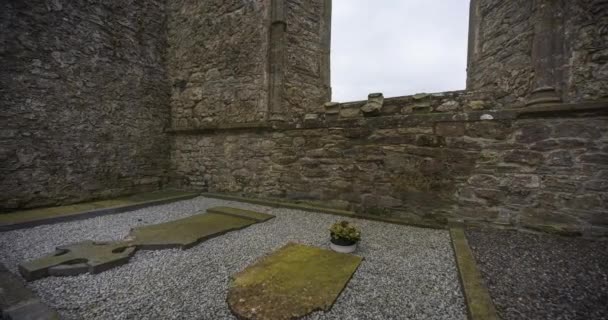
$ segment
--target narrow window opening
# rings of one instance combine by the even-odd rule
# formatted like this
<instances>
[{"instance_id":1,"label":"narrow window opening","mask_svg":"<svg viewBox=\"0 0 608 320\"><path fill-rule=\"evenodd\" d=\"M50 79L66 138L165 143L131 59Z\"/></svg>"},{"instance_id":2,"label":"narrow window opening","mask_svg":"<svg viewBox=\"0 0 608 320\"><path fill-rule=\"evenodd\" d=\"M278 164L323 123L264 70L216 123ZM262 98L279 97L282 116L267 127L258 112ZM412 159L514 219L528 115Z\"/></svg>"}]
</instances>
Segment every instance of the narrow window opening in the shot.
<instances>
[{"instance_id":1,"label":"narrow window opening","mask_svg":"<svg viewBox=\"0 0 608 320\"><path fill-rule=\"evenodd\" d=\"M381 92L387 97L403 96L422 92L426 93L462 90L466 87L466 77L469 0L388 0L379 2L367 0L333 0L332 27L331 62L333 101L346 101L363 100L367 98L368 93Z\"/></svg>"}]
</instances>

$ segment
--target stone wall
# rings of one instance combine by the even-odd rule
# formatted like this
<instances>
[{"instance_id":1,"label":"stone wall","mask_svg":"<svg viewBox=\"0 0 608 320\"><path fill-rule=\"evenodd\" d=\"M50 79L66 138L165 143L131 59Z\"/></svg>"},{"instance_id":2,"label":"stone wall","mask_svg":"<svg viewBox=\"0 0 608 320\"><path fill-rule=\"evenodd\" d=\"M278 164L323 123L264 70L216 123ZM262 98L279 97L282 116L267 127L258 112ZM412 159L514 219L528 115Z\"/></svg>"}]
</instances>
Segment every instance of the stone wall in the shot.
<instances>
[{"instance_id":1,"label":"stone wall","mask_svg":"<svg viewBox=\"0 0 608 320\"><path fill-rule=\"evenodd\" d=\"M296 199L317 200L367 213L388 215L399 218L444 220L451 218L588 234L608 234L608 216L605 209L608 203L608 116L605 103L585 105L559 105L534 109L473 110L469 105L480 105L484 100L471 100L466 91L433 95L387 99L381 112L374 117L365 117L359 110L365 103L351 103L307 117L301 124L278 124L265 128L230 128L207 132L176 133L172 159L178 179L187 185L210 191ZM429 112L429 105L448 108L452 111ZM418 108L425 110L403 115L402 111Z\"/></svg>"},{"instance_id":2,"label":"stone wall","mask_svg":"<svg viewBox=\"0 0 608 320\"><path fill-rule=\"evenodd\" d=\"M98 1L36 0L32 1L0 1L0 140L0 210L9 210L14 208L61 204L155 189L159 188L168 165L168 138L163 131L169 124L169 95L164 66L165 34L165 1Z\"/></svg>"},{"instance_id":3,"label":"stone wall","mask_svg":"<svg viewBox=\"0 0 608 320\"><path fill-rule=\"evenodd\" d=\"M534 1L526 0L505 1L499 0L473 0L471 14L472 22L469 30L473 35L469 40L469 61L467 85L467 89L494 92L498 98L504 99L506 103L524 105L533 85L532 45L534 34L534 23L533 19Z\"/></svg>"},{"instance_id":4,"label":"stone wall","mask_svg":"<svg viewBox=\"0 0 608 320\"><path fill-rule=\"evenodd\" d=\"M284 103L282 107L285 118L290 119L297 119L308 113L322 111L323 103L331 99L330 94L329 55L331 20L331 1L323 0L286 0L286 43L285 92Z\"/></svg>"},{"instance_id":5,"label":"stone wall","mask_svg":"<svg viewBox=\"0 0 608 320\"><path fill-rule=\"evenodd\" d=\"M608 97L608 59L606 53L608 49L608 5L605 1L587 0L576 1L558 0L519 0L511 1L489 0L471 0L471 14L467 90L493 91L496 98L506 105L524 106L536 88L549 86L554 88L557 96L565 102L579 102Z\"/></svg>"},{"instance_id":6,"label":"stone wall","mask_svg":"<svg viewBox=\"0 0 608 320\"><path fill-rule=\"evenodd\" d=\"M266 119L268 108L268 33L270 14L270 1L218 0L180 0L168 2L168 62L169 78L172 85L171 104L173 127L196 127L211 123L248 122L260 121Z\"/></svg>"},{"instance_id":7,"label":"stone wall","mask_svg":"<svg viewBox=\"0 0 608 320\"><path fill-rule=\"evenodd\" d=\"M564 1L564 11L563 16L564 22L565 44L567 60L566 64L570 66L564 74L564 90L568 100L579 101L608 98L608 2L590 0Z\"/></svg>"}]
</instances>

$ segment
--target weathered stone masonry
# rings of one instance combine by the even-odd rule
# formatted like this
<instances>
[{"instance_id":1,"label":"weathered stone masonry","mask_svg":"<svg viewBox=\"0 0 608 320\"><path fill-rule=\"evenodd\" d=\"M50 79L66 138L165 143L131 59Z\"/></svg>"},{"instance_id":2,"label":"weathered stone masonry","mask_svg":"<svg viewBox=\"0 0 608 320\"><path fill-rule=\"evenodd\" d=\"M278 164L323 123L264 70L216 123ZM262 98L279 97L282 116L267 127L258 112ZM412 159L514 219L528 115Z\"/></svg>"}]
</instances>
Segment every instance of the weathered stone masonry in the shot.
<instances>
[{"instance_id":1,"label":"weathered stone masonry","mask_svg":"<svg viewBox=\"0 0 608 320\"><path fill-rule=\"evenodd\" d=\"M467 91L389 98L373 95L370 100L326 105L330 98L329 57L331 0L271 0L186 0L117 4L113 0L85 7L85 3L55 0L27 5L8 2L3 11L3 30L27 30L34 27L36 32L2 32L2 101L10 112L4 118L2 141L10 147L3 152L3 208L75 201L131 192L142 187L174 186L208 191L320 201L364 212L404 218L461 219L546 230L551 229L593 235L607 235L608 223L608 3L599 0L471 1ZM47 23L57 28L58 40L46 40ZM54 56L63 57L56 52L78 53L71 64ZM70 27L81 17L88 17L77 28Z\"/></svg>"},{"instance_id":2,"label":"weathered stone masonry","mask_svg":"<svg viewBox=\"0 0 608 320\"><path fill-rule=\"evenodd\" d=\"M166 29L165 1L95 1L39 0L27 1L7 0L0 3L0 210L68 203L158 189L168 167L169 139L163 131L169 126L169 94L165 69Z\"/></svg>"},{"instance_id":3,"label":"weathered stone masonry","mask_svg":"<svg viewBox=\"0 0 608 320\"><path fill-rule=\"evenodd\" d=\"M594 235L605 234L608 224L607 201L608 147L606 103L581 103L585 101L600 101L608 96L605 53L608 47L596 40L606 36L606 5L596 1L478 1L471 2L471 26L468 91L385 99L380 111L363 113L365 102L322 105L311 101L282 105L292 116L241 125L230 123L173 127L174 139L171 161L175 184L212 191L321 201L370 213L387 214L403 218L462 219L548 230L553 229ZM313 65L298 61L282 61L282 69ZM298 20L285 22L285 31L303 24ZM285 7L296 7L297 1L285 1ZM316 48L321 42L321 36L308 48ZM323 90L322 82L316 82L317 88Z\"/></svg>"}]
</instances>

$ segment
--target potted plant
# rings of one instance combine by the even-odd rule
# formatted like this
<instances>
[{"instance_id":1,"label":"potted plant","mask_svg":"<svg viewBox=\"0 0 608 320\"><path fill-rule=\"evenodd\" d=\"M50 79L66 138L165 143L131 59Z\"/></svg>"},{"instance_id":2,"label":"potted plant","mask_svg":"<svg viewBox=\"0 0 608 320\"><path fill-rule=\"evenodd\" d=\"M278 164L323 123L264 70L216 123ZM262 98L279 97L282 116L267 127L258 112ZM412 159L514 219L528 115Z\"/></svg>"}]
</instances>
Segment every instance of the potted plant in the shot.
<instances>
[{"instance_id":1,"label":"potted plant","mask_svg":"<svg viewBox=\"0 0 608 320\"><path fill-rule=\"evenodd\" d=\"M333 224L330 229L331 242L330 245L331 249L337 252L346 253L351 253L355 251L358 242L361 238L361 233L359 229L353 224L352 224L347 221L341 221Z\"/></svg>"}]
</instances>

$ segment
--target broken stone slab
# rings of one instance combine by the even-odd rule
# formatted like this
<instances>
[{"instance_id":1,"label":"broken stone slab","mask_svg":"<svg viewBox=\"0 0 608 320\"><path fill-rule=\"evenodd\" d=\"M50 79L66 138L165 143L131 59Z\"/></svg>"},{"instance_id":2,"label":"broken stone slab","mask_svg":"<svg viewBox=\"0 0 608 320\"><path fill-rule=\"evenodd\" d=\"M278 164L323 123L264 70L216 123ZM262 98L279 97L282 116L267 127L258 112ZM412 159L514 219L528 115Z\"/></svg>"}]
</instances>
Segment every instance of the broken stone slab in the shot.
<instances>
[{"instance_id":1,"label":"broken stone slab","mask_svg":"<svg viewBox=\"0 0 608 320\"><path fill-rule=\"evenodd\" d=\"M207 214L198 214L186 218L164 223L139 227L132 229L127 238L122 241L106 243L87 241L59 247L54 253L19 265L19 271L26 280L30 281L49 276L68 276L86 273L98 273L123 264L127 263L136 250L156 250L172 248L187 249L205 240L261 222L273 219L273 215L235 208L223 207L215 207L207 210Z\"/></svg>"},{"instance_id":2,"label":"broken stone slab","mask_svg":"<svg viewBox=\"0 0 608 320\"><path fill-rule=\"evenodd\" d=\"M46 305L42 303L39 299L33 292L26 288L19 278L11 273L0 263L0 319L23 320L52 320L59 319L58 313Z\"/></svg>"},{"instance_id":3,"label":"broken stone slab","mask_svg":"<svg viewBox=\"0 0 608 320\"><path fill-rule=\"evenodd\" d=\"M280 249L258 261L233 277L227 300L232 312L240 319L294 319L302 317L315 311L326 311L330 309L351 278L363 259L361 257L294 243L289 243Z\"/></svg>"},{"instance_id":4,"label":"broken stone slab","mask_svg":"<svg viewBox=\"0 0 608 320\"><path fill-rule=\"evenodd\" d=\"M368 100L366 104L361 107L361 112L362 110L363 114L368 116L371 115L375 115L379 114L382 107L383 106L384 98L382 93L372 93L368 95Z\"/></svg>"}]
</instances>

